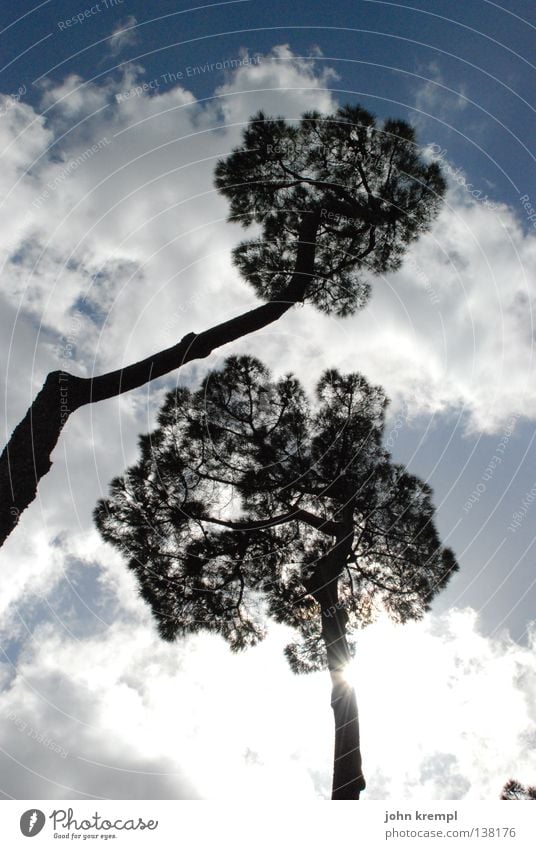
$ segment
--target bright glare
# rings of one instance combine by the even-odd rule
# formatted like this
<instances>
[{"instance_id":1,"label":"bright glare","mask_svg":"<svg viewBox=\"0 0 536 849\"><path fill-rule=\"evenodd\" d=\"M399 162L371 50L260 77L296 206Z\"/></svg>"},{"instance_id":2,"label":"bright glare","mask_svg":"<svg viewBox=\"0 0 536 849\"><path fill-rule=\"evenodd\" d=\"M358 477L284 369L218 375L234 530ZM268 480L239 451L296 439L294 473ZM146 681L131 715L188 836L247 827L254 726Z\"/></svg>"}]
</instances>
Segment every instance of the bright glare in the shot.
<instances>
[{"instance_id":1,"label":"bright glare","mask_svg":"<svg viewBox=\"0 0 536 849\"><path fill-rule=\"evenodd\" d=\"M525 679L536 682L536 665L529 651L505 639L492 641L479 634L476 611L466 609L435 617L427 616L423 621L396 626L385 617L359 634L356 655L346 673L356 690L360 718L363 764L368 783L367 798L410 797L414 794L424 798L487 798L484 787L489 786L489 798L496 798L502 786L503 776L521 771L514 752L519 751L520 729L528 733L532 725L527 699L516 685L523 666ZM532 764L531 769L536 768L536 755L524 755Z\"/></svg>"}]
</instances>

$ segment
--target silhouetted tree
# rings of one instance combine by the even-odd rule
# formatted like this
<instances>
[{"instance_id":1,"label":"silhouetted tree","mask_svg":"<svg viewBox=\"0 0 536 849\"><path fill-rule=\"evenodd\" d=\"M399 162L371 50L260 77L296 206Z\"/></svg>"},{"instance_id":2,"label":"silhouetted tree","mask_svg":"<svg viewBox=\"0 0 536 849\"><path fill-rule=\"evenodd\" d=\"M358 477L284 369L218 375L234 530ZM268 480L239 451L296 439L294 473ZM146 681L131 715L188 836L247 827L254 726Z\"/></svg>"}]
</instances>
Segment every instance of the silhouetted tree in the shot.
<instances>
[{"instance_id":1,"label":"silhouetted tree","mask_svg":"<svg viewBox=\"0 0 536 849\"><path fill-rule=\"evenodd\" d=\"M14 431L0 458L0 545L16 525L21 513L34 500L39 480L51 467L50 457L68 416L80 407L126 393L195 359L208 356L212 350L274 322L297 302L311 302L324 311L346 315L363 306L369 291L368 275L397 269L406 246L429 226L438 209L445 186L437 164L423 161L416 146L413 128L401 121L389 120L378 127L373 116L358 106L345 106L329 117L309 112L296 125L257 114L245 131L242 145L216 167L216 186L231 202L230 220L261 225L261 236L238 247L234 255L238 269L267 303L203 332L186 334L178 343L139 362L100 376L83 378L65 372L51 371L27 414Z\"/></svg>"},{"instance_id":2,"label":"silhouetted tree","mask_svg":"<svg viewBox=\"0 0 536 849\"><path fill-rule=\"evenodd\" d=\"M197 393L181 386L168 395L158 418L158 429L140 439L141 461L111 483L110 499L99 501L94 517L102 536L121 550L138 579L142 596L151 606L162 637L168 640L205 629L222 635L234 651L254 644L265 636L266 615L297 630L297 638L285 651L291 666L297 673L328 667L332 680L332 704L335 720L333 799L357 799L365 785L361 767L358 717L355 691L343 674L352 654L349 634L384 610L397 622L420 618L457 567L452 551L441 546L434 524L430 487L393 462L382 444L386 400L380 388L370 386L361 375L325 371L316 389L316 404L311 404L299 382L291 374L276 382L262 363L250 357L230 358L221 372L210 372Z\"/></svg>"},{"instance_id":3,"label":"silhouetted tree","mask_svg":"<svg viewBox=\"0 0 536 849\"><path fill-rule=\"evenodd\" d=\"M524 786L514 779L510 779L504 786L502 791L501 800L536 800L536 786Z\"/></svg>"}]
</instances>

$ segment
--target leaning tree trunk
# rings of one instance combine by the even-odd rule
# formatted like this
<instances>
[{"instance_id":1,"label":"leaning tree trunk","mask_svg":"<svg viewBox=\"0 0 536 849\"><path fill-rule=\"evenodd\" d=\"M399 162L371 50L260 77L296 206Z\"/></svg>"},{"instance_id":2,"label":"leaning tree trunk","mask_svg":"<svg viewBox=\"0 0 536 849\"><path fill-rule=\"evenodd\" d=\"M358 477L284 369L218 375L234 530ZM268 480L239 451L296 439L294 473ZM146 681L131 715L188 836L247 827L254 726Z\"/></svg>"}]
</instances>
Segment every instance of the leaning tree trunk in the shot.
<instances>
[{"instance_id":1,"label":"leaning tree trunk","mask_svg":"<svg viewBox=\"0 0 536 849\"><path fill-rule=\"evenodd\" d=\"M345 677L345 670L351 658L346 637L346 613L334 603L329 606L322 605L322 635L327 649L328 665L332 682L331 705L334 713L335 729L335 738L332 795L332 800L359 800L361 791L366 787L362 769L358 712L355 690Z\"/></svg>"},{"instance_id":2,"label":"leaning tree trunk","mask_svg":"<svg viewBox=\"0 0 536 849\"><path fill-rule=\"evenodd\" d=\"M61 371L51 372L24 418L15 429L0 458L0 547L18 523L21 514L35 498L39 481L52 468L51 454L70 415L78 408L122 394L170 372L197 358L205 358L216 348L262 328L277 320L295 304L304 298L314 270L316 241L320 220L318 210L304 216L299 236L295 268L288 285L279 298L202 332L188 334L175 345L127 367L96 377L84 379Z\"/></svg>"}]
</instances>

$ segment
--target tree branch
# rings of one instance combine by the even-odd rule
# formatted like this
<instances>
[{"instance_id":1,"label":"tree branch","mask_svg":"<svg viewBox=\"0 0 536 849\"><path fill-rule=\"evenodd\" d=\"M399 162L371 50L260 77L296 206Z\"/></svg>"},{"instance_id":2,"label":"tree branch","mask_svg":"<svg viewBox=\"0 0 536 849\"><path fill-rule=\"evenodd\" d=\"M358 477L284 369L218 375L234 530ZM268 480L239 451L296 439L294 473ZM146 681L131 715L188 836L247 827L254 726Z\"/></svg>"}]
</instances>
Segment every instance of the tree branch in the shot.
<instances>
[{"instance_id":1,"label":"tree branch","mask_svg":"<svg viewBox=\"0 0 536 849\"><path fill-rule=\"evenodd\" d=\"M0 458L0 546L17 524L21 514L35 498L39 481L50 470L52 463L50 456L71 413L82 406L111 398L139 387L178 368L195 359L207 357L214 349L254 332L276 321L305 296L310 282L313 276L317 233L320 222L320 213L317 211L304 215L299 235L296 263L288 285L277 300L271 301L198 334L190 332L175 345L124 368L99 376L85 379L62 371L51 372L24 418L15 429Z\"/></svg>"},{"instance_id":2,"label":"tree branch","mask_svg":"<svg viewBox=\"0 0 536 849\"><path fill-rule=\"evenodd\" d=\"M204 521L234 530L244 531L266 529L278 525L295 521L307 524L325 534L331 536L337 536L340 532L342 527L341 524L330 520L323 519L303 509L297 509L288 513L261 520L252 520L242 521L224 520L208 516L201 517L200 521Z\"/></svg>"}]
</instances>

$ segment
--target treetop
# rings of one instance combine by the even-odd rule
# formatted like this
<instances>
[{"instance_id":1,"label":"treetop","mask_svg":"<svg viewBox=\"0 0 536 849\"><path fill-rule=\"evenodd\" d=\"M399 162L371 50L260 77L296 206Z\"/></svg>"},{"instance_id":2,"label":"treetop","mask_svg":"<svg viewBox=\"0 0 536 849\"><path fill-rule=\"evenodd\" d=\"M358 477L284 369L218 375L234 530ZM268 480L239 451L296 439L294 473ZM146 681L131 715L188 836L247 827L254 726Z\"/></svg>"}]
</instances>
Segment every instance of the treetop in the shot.
<instances>
[{"instance_id":1,"label":"treetop","mask_svg":"<svg viewBox=\"0 0 536 849\"><path fill-rule=\"evenodd\" d=\"M261 361L251 357L229 357L222 369L209 372L196 392L181 386L167 395L154 432L140 438L141 460L111 483L109 498L100 501L94 514L101 534L127 556L144 598L150 603L162 636L167 639L205 629L221 634L235 650L255 643L265 635L267 616L297 629L299 638L286 652L295 670L317 668L326 661L320 631L320 611L334 604L344 609L350 630L371 623L382 609L398 622L420 618L457 568L453 553L441 545L435 526L430 487L394 462L382 444L386 399L380 387L373 387L360 375L326 371L317 383L316 400L310 399L293 374L275 380Z\"/></svg>"},{"instance_id":2,"label":"treetop","mask_svg":"<svg viewBox=\"0 0 536 849\"><path fill-rule=\"evenodd\" d=\"M340 106L332 116L310 111L294 122L266 116L262 111L253 116L243 133L243 143L216 165L215 187L230 201L230 219L247 228L255 224L261 227L261 235L242 242L233 252L234 263L261 298L268 300L280 298L285 292L296 261L298 241L305 238L315 242L315 270L303 299L325 312L345 315L360 309L369 298L370 276L398 269L407 246L429 227L438 210L446 187L437 162L425 162L416 143L414 129L404 121L389 119L378 125L374 116L360 106Z\"/></svg>"}]
</instances>

